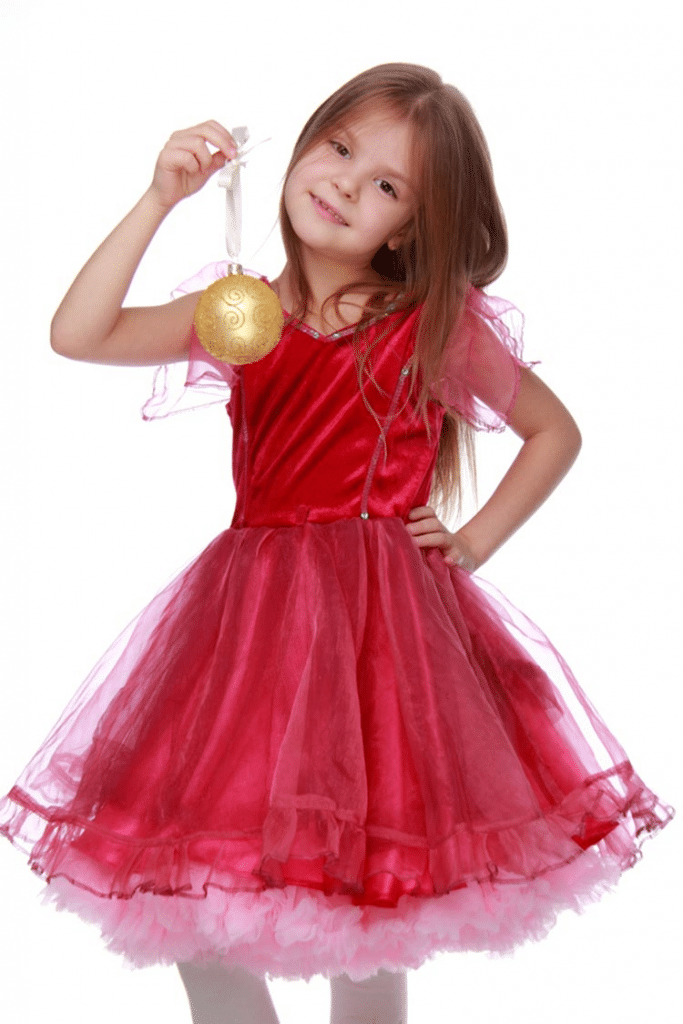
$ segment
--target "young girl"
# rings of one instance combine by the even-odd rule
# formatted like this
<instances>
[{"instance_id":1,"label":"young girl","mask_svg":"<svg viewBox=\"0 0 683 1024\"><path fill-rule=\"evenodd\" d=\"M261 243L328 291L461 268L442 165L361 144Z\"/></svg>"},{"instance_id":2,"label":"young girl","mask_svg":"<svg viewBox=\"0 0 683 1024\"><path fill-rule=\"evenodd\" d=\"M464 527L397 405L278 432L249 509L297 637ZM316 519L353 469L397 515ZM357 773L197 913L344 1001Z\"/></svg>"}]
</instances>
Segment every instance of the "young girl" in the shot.
<instances>
[{"instance_id":1,"label":"young girl","mask_svg":"<svg viewBox=\"0 0 683 1024\"><path fill-rule=\"evenodd\" d=\"M129 365L189 360L186 388L228 388L237 499L233 522L133 623L94 671L1 806L3 832L28 853L53 902L99 924L109 946L135 964L178 963L196 1023L277 1020L263 976L331 978L333 1024L406 1022L406 969L445 949L503 952L547 933L559 911L597 898L639 857L639 845L673 815L645 786L553 647L538 629L471 576L546 499L577 456L581 437L569 412L521 359L521 321L513 306L482 291L504 268L508 243L483 134L465 97L426 68L392 63L363 73L330 96L305 125L287 170L280 212L287 263L273 287L287 314L278 347L257 363L235 368L214 359L200 346L192 325L199 292L227 268L208 267L169 305L122 309L134 271L164 216L237 153L232 136L215 120L174 134L161 152L149 190L82 269L52 321L52 348L70 358ZM524 444L493 496L459 531L450 533L433 509L457 498L460 470L470 457L472 428L501 429L508 424ZM171 400L160 388L145 415L164 415Z\"/></svg>"}]
</instances>

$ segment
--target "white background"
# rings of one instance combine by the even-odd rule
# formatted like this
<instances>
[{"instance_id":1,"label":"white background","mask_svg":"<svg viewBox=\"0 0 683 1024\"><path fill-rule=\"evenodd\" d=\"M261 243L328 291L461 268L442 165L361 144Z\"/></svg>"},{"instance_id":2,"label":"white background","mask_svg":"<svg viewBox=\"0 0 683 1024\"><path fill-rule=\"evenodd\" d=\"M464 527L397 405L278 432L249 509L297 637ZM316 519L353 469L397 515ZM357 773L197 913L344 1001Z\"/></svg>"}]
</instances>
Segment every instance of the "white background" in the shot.
<instances>
[{"instance_id":1,"label":"white background","mask_svg":"<svg viewBox=\"0 0 683 1024\"><path fill-rule=\"evenodd\" d=\"M4 641L0 730L0 793L9 788L95 660L160 587L229 523L232 511L228 424L220 406L145 425L138 412L149 391L151 371L79 365L53 355L48 342L51 315L82 263L146 188L159 150L170 132L208 118L250 126L253 139L274 136L247 171L247 263L274 277L282 263L276 234L254 255L275 222L279 182L297 132L313 108L350 76L373 64L398 59L432 66L469 96L487 135L512 242L508 269L490 291L513 299L527 315L526 353L543 361L538 371L574 412L585 439L580 461L558 493L482 572L549 633L649 785L667 801L681 807L677 754L680 714L680 304L680 89L676 40L677 3L581 0L572 3L346 0L342 3L115 2L2 2L2 188L4 375L2 392ZM548 939L500 962L480 956L441 957L410 976L411 1024L472 1019L555 1023L612 1018L630 1024L646 1013L665 1020L679 991L680 827L677 821L645 849L644 859L611 896L579 918L566 915ZM190 1022L183 991L173 968L127 972L80 920L42 908L35 897L40 887L9 843L1 845L3 1003L9 1019L115 1022ZM222 193L212 183L166 219L130 288L129 304L161 304L175 284L223 254ZM325 1021L328 986L320 980L272 985L283 1024ZM514 436L483 437L480 447L480 496L484 499L517 449Z\"/></svg>"}]
</instances>

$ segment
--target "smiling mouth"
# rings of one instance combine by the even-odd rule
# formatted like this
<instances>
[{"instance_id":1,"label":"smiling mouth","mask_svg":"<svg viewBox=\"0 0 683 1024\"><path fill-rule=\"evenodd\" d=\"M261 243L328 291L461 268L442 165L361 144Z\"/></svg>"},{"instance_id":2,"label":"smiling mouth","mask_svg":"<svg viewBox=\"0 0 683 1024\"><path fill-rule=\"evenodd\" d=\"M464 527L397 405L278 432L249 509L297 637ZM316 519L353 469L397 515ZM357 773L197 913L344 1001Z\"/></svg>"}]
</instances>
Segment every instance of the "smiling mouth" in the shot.
<instances>
[{"instance_id":1,"label":"smiling mouth","mask_svg":"<svg viewBox=\"0 0 683 1024\"><path fill-rule=\"evenodd\" d=\"M347 222L342 217L338 211L332 206L321 199L317 195L310 193L311 196L314 202L330 215L335 220L343 226L349 226Z\"/></svg>"}]
</instances>

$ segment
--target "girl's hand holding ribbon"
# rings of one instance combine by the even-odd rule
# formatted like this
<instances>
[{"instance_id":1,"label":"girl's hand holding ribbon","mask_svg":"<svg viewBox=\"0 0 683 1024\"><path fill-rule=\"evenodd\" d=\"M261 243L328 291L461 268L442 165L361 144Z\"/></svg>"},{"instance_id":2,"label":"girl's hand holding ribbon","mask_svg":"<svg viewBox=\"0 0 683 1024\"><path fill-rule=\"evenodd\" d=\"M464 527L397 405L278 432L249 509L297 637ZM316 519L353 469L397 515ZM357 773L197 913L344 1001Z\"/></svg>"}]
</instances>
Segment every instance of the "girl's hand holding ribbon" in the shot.
<instances>
[{"instance_id":1,"label":"girl's hand holding ribbon","mask_svg":"<svg viewBox=\"0 0 683 1024\"><path fill-rule=\"evenodd\" d=\"M210 120L196 126L173 133L159 155L149 191L163 208L170 209L181 200L199 191L212 175L237 155L237 145L231 134L218 121ZM210 146L217 151L211 153Z\"/></svg>"},{"instance_id":2,"label":"girl's hand holding ribbon","mask_svg":"<svg viewBox=\"0 0 683 1024\"><path fill-rule=\"evenodd\" d=\"M474 572L481 564L468 544L459 532L451 533L438 518L434 510L428 506L422 506L411 510L408 515L409 521L406 525L407 530L414 538L419 547L439 547L443 552L445 562L449 565L458 566L469 572Z\"/></svg>"}]
</instances>

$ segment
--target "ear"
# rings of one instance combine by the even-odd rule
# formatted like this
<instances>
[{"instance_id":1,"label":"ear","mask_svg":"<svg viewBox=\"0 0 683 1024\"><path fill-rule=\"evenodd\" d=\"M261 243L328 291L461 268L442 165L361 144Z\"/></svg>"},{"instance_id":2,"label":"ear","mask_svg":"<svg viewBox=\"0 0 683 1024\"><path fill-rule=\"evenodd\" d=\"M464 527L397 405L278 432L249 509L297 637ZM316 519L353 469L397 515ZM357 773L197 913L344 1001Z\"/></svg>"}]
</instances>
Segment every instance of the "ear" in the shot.
<instances>
[{"instance_id":1,"label":"ear","mask_svg":"<svg viewBox=\"0 0 683 1024\"><path fill-rule=\"evenodd\" d=\"M408 224L401 228L398 232L387 241L387 247L392 251L397 250L402 244L408 231L410 225Z\"/></svg>"}]
</instances>

